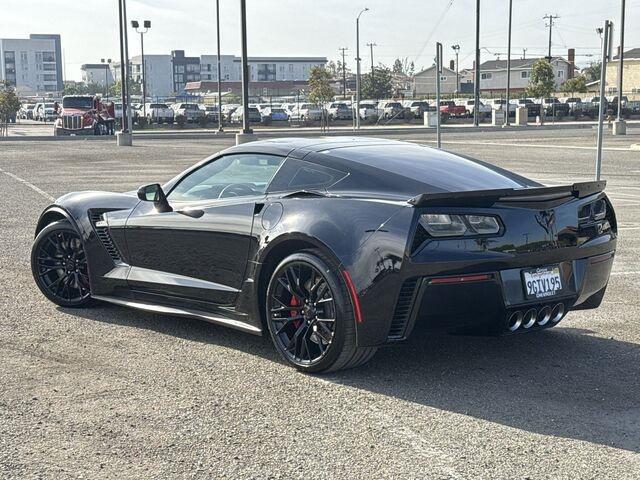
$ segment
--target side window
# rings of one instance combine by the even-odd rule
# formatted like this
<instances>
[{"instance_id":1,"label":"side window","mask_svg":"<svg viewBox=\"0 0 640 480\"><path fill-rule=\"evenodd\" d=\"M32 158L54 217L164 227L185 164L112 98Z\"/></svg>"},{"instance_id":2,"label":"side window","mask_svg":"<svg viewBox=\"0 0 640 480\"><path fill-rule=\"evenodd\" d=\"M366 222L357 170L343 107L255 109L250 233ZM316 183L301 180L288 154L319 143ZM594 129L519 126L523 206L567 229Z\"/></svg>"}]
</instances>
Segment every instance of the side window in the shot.
<instances>
[{"instance_id":1,"label":"side window","mask_svg":"<svg viewBox=\"0 0 640 480\"><path fill-rule=\"evenodd\" d=\"M273 180L268 189L271 192L278 192L296 190L328 188L347 176L344 172L328 167L292 158L288 158Z\"/></svg>"},{"instance_id":2,"label":"side window","mask_svg":"<svg viewBox=\"0 0 640 480\"><path fill-rule=\"evenodd\" d=\"M199 201L235 197L254 196L264 194L269 183L275 174L284 158L275 155L257 154L233 154L224 156L201 167L188 175L179 182L168 195L169 201Z\"/></svg>"}]
</instances>

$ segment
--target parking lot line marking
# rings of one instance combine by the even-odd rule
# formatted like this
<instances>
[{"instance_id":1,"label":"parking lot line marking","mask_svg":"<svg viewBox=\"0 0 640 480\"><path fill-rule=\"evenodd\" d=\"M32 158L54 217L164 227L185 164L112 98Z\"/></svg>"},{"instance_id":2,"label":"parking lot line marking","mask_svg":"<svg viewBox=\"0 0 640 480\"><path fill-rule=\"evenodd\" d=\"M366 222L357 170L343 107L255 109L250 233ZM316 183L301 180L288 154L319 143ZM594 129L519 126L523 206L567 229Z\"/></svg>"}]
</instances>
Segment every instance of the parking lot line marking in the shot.
<instances>
[{"instance_id":1,"label":"parking lot line marking","mask_svg":"<svg viewBox=\"0 0 640 480\"><path fill-rule=\"evenodd\" d=\"M19 182L30 188L41 195L47 199L51 201L55 201L55 198L50 195L38 187L12 173L6 171L0 168L0 172L1 172Z\"/></svg>"}]
</instances>

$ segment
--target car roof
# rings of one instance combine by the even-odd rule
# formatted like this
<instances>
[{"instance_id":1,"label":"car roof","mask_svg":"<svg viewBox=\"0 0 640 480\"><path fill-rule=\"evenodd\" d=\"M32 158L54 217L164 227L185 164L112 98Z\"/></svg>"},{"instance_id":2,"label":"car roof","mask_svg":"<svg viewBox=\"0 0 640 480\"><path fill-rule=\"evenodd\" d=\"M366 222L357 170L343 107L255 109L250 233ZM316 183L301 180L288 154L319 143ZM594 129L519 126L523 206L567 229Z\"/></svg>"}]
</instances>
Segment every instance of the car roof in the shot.
<instances>
[{"instance_id":1,"label":"car roof","mask_svg":"<svg viewBox=\"0 0 640 480\"><path fill-rule=\"evenodd\" d=\"M400 196L416 195L422 193L510 188L518 188L540 185L514 173L477 160L429 147L407 142L366 137L345 137L338 136L314 138L284 138L251 142L227 149L224 153L266 153L287 156L330 167L350 173L350 178L340 184L345 190L376 193L383 192Z\"/></svg>"}]
</instances>

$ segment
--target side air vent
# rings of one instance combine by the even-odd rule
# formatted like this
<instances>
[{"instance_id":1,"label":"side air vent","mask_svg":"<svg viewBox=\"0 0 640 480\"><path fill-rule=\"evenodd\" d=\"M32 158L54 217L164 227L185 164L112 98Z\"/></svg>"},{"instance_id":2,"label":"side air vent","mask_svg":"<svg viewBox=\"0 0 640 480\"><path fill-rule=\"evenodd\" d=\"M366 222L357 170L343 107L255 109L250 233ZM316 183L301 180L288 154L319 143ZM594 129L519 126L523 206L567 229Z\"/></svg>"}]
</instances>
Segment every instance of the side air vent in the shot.
<instances>
[{"instance_id":1,"label":"side air vent","mask_svg":"<svg viewBox=\"0 0 640 480\"><path fill-rule=\"evenodd\" d=\"M111 258L116 262L121 262L121 256L109 233L107 225L102 225L104 222L103 213L101 213L90 211L89 216L94 230L103 246Z\"/></svg>"},{"instance_id":2,"label":"side air vent","mask_svg":"<svg viewBox=\"0 0 640 480\"><path fill-rule=\"evenodd\" d=\"M393 316L390 329L388 335L388 340L399 340L404 338L412 309L418 278L406 280L400 290L400 291Z\"/></svg>"}]
</instances>

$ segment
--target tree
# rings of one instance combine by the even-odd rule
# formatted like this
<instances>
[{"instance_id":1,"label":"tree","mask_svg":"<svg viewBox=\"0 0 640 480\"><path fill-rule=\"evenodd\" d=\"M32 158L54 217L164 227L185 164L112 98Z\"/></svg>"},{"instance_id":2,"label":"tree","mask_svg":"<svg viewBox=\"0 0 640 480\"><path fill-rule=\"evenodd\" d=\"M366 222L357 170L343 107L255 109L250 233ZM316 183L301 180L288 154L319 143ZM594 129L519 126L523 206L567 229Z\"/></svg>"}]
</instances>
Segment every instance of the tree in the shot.
<instances>
[{"instance_id":1,"label":"tree","mask_svg":"<svg viewBox=\"0 0 640 480\"><path fill-rule=\"evenodd\" d=\"M585 68L583 73L586 78L587 82L599 81L601 78L601 71L602 65L600 61L596 63L592 63L589 67Z\"/></svg>"},{"instance_id":2,"label":"tree","mask_svg":"<svg viewBox=\"0 0 640 480\"><path fill-rule=\"evenodd\" d=\"M0 85L0 136L6 136L8 131L7 126L10 119L14 119L21 106L21 103L13 88L6 82L2 82Z\"/></svg>"},{"instance_id":3,"label":"tree","mask_svg":"<svg viewBox=\"0 0 640 480\"><path fill-rule=\"evenodd\" d=\"M550 63L545 59L541 59L536 61L533 65L531 73L531 77L527 91L527 95L531 97L538 98L548 97L555 89L555 77L553 69Z\"/></svg>"},{"instance_id":4,"label":"tree","mask_svg":"<svg viewBox=\"0 0 640 480\"><path fill-rule=\"evenodd\" d=\"M391 70L383 66L374 67L373 79L371 73L363 75L361 89L363 98L378 99L382 99L390 97L392 93L392 74Z\"/></svg>"},{"instance_id":5,"label":"tree","mask_svg":"<svg viewBox=\"0 0 640 480\"><path fill-rule=\"evenodd\" d=\"M394 62L392 69L393 74L403 74L409 76L413 76L415 70L415 66L413 61L410 62L406 56L404 59L397 58Z\"/></svg>"},{"instance_id":6,"label":"tree","mask_svg":"<svg viewBox=\"0 0 640 480\"><path fill-rule=\"evenodd\" d=\"M141 95L141 83L130 79L129 82L129 95ZM114 97L120 97L121 93L121 82L118 78L109 88L109 94Z\"/></svg>"},{"instance_id":7,"label":"tree","mask_svg":"<svg viewBox=\"0 0 640 480\"><path fill-rule=\"evenodd\" d=\"M565 93L587 93L587 84L585 76L579 76L570 79L565 82L561 87L561 91Z\"/></svg>"},{"instance_id":8,"label":"tree","mask_svg":"<svg viewBox=\"0 0 640 480\"><path fill-rule=\"evenodd\" d=\"M402 61L398 58L396 59L395 60L392 69L393 73L398 74L403 73L404 71L403 65Z\"/></svg>"},{"instance_id":9,"label":"tree","mask_svg":"<svg viewBox=\"0 0 640 480\"><path fill-rule=\"evenodd\" d=\"M332 78L337 78L338 75L342 73L335 61L332 60L327 63L326 68L329 72Z\"/></svg>"},{"instance_id":10,"label":"tree","mask_svg":"<svg viewBox=\"0 0 640 480\"><path fill-rule=\"evenodd\" d=\"M309 100L312 102L320 104L330 101L334 95L334 91L331 85L331 79L332 81L331 73L325 68L318 66L311 68L308 84L310 89Z\"/></svg>"}]
</instances>

